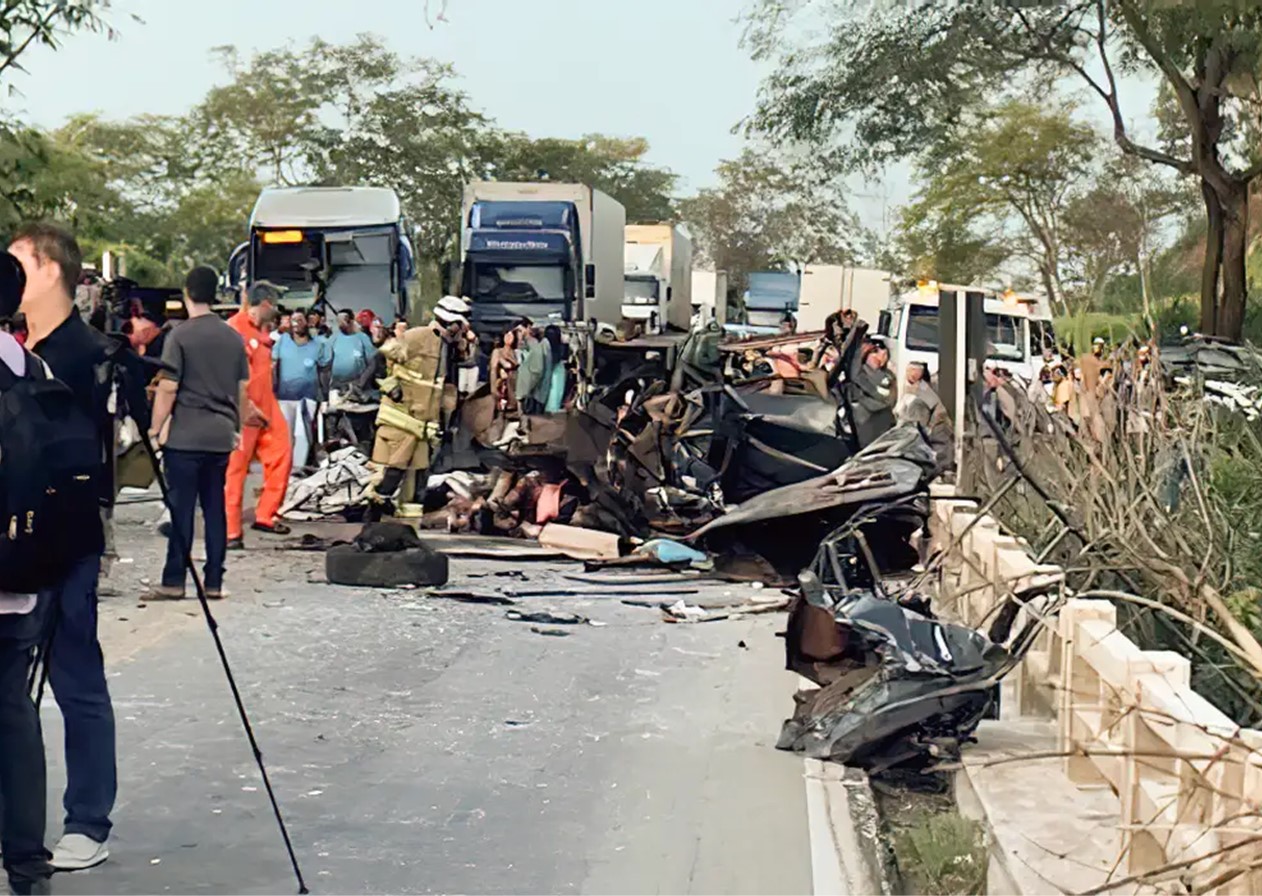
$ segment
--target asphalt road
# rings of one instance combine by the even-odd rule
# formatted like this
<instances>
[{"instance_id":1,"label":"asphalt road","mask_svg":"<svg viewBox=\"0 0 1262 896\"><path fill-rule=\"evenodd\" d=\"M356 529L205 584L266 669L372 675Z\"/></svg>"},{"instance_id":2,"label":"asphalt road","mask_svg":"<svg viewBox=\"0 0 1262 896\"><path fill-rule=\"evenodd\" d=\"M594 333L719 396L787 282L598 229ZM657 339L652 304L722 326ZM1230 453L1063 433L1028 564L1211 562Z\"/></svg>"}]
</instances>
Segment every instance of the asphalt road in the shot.
<instances>
[{"instance_id":1,"label":"asphalt road","mask_svg":"<svg viewBox=\"0 0 1262 896\"><path fill-rule=\"evenodd\" d=\"M812 875L802 760L773 750L781 719L790 712L794 677L782 670L781 614L690 625L665 625L655 610L621 605L621 594L525 600L518 609L578 612L604 625L564 626L565 638L535 633L531 624L505 619L505 608L426 598L418 592L374 592L324 584L322 555L264 550L259 543L232 558L227 582L234 595L216 609L222 633L312 893L545 892L624 893L810 893ZM115 593L101 602L102 628L118 723L120 788L110 860L98 869L53 879L56 893L295 893L294 879L211 641L193 601L138 607L140 579L156 574L162 543L147 524L157 513L150 507L123 510L118 528L120 562L110 576ZM512 568L502 561L452 560L453 576L488 588L511 580L487 574ZM60 800L60 714L50 702L43 713L52 755L53 806ZM521 564L530 585L556 583L574 565ZM60 812L50 811L50 841L60 833Z\"/></svg>"}]
</instances>

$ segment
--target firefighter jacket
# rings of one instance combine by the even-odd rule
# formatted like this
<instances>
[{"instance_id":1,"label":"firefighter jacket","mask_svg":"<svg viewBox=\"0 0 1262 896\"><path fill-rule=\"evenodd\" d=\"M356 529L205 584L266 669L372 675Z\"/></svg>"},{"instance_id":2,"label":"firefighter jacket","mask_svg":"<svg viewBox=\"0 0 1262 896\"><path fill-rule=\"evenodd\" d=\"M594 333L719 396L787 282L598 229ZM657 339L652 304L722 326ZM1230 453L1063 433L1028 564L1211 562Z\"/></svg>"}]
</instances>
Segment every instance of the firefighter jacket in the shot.
<instances>
[{"instance_id":1,"label":"firefighter jacket","mask_svg":"<svg viewBox=\"0 0 1262 896\"><path fill-rule=\"evenodd\" d=\"M442 334L430 326L410 328L402 337L388 341L380 348L387 361L387 377L380 381L382 400L376 420L377 429L372 458L374 462L399 469L428 469L440 440L440 416L447 346Z\"/></svg>"}]
</instances>

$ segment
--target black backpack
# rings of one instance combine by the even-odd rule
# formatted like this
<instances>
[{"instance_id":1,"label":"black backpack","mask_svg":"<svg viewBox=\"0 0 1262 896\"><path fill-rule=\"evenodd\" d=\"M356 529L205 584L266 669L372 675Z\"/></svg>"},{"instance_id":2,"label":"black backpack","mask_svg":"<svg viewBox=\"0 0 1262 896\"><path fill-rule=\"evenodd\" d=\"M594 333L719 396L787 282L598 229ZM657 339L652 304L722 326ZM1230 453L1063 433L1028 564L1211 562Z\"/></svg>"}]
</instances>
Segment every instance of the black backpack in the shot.
<instances>
[{"instance_id":1,"label":"black backpack","mask_svg":"<svg viewBox=\"0 0 1262 896\"><path fill-rule=\"evenodd\" d=\"M31 593L54 586L65 578L72 563L103 549L100 504L103 469L103 446L97 427L65 384L48 376L42 361L27 352L27 375L18 377L0 361L0 580L0 592Z\"/></svg>"}]
</instances>

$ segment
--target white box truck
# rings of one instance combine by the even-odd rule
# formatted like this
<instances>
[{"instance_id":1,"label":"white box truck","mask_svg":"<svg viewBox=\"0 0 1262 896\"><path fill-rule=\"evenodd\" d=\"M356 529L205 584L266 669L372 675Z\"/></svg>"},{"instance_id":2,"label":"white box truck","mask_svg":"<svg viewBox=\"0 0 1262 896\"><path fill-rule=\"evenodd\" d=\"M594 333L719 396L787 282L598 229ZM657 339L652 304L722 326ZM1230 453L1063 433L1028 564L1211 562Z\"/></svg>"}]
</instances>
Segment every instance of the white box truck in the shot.
<instances>
[{"instance_id":1,"label":"white box truck","mask_svg":"<svg viewBox=\"0 0 1262 896\"><path fill-rule=\"evenodd\" d=\"M692 245L690 236L681 226L668 224L641 224L625 226L624 266L624 297L621 312L625 319L649 321L651 331L677 330L689 330L692 315L691 292Z\"/></svg>"},{"instance_id":2,"label":"white box truck","mask_svg":"<svg viewBox=\"0 0 1262 896\"><path fill-rule=\"evenodd\" d=\"M726 271L711 271L695 269L691 273L692 287L692 307L695 315L699 315L702 325L713 321L722 326L727 323L727 298L728 280Z\"/></svg>"},{"instance_id":3,"label":"white box truck","mask_svg":"<svg viewBox=\"0 0 1262 896\"><path fill-rule=\"evenodd\" d=\"M827 317L832 313L852 309L875 331L881 313L889 307L891 275L884 271L846 266L808 264L803 268L797 317L798 329L802 332L823 330Z\"/></svg>"},{"instance_id":4,"label":"white box truck","mask_svg":"<svg viewBox=\"0 0 1262 896\"><path fill-rule=\"evenodd\" d=\"M461 290L471 302L474 328L487 339L523 316L544 325L550 321L619 323L623 296L623 248L626 209L607 194L581 184L481 181L465 186L462 211Z\"/></svg>"}]
</instances>

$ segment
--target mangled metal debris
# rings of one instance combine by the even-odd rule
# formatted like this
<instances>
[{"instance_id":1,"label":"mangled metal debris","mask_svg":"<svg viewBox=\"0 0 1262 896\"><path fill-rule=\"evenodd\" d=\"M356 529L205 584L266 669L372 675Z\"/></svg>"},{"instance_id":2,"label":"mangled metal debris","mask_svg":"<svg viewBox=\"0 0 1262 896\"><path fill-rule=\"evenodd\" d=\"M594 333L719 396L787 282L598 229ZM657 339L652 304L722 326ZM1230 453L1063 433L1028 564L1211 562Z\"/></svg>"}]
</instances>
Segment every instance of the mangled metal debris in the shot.
<instances>
[{"instance_id":1,"label":"mangled metal debris","mask_svg":"<svg viewBox=\"0 0 1262 896\"><path fill-rule=\"evenodd\" d=\"M915 514L922 522L928 514L927 489L938 468L934 451L919 426L901 425L889 431L831 473L761 494L699 529L691 538L716 553L742 552L760 554L782 572L794 573L808 566L816 548L828 533L856 514L891 503L901 505L900 520Z\"/></svg>"},{"instance_id":2,"label":"mangled metal debris","mask_svg":"<svg viewBox=\"0 0 1262 896\"><path fill-rule=\"evenodd\" d=\"M1006 601L988 633L940 620L933 614L929 597L916 589L921 558L919 534L923 530L927 505L923 492L887 489L854 509L848 520L822 541L809 568L799 576L800 593L791 607L786 635L786 666L819 687L797 693L795 715L785 722L777 747L877 772L896 768L923 771L958 758L962 745L970 741L979 723L996 707L998 681L1022 660L1039 629L1035 618L1013 631L1020 610L1045 596L1046 583L1034 581Z\"/></svg>"},{"instance_id":3,"label":"mangled metal debris","mask_svg":"<svg viewBox=\"0 0 1262 896\"><path fill-rule=\"evenodd\" d=\"M903 766L924 769L955 758L994 704L996 681L1012 666L1012 655L972 628L943 622L862 589L839 593L825 589L813 572L802 575L802 595L790 613L786 650L788 666L820 687L798 692L796 714L784 724L777 747L874 771Z\"/></svg>"}]
</instances>

